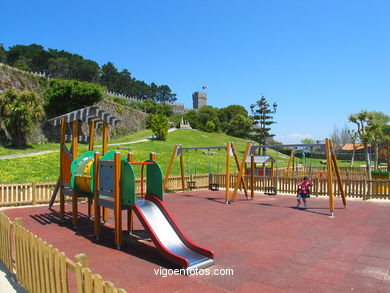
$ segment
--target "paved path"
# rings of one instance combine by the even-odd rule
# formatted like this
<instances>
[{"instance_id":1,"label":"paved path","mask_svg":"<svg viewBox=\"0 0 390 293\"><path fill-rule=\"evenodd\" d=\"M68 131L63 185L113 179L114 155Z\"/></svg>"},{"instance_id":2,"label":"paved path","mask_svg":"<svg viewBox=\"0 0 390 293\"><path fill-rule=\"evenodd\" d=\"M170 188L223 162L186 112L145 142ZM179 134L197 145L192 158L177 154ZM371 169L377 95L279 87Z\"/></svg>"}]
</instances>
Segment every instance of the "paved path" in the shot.
<instances>
[{"instance_id":1,"label":"paved path","mask_svg":"<svg viewBox=\"0 0 390 293\"><path fill-rule=\"evenodd\" d=\"M314 292L390 292L390 225L389 201L376 201L348 200L348 209L343 209L340 198L336 200L335 217L329 217L328 201L326 197L309 199L309 208L305 210L295 208L296 201L294 196L272 196L256 195L254 200L246 200L242 194L238 194L237 201L231 205L224 204L224 191L216 192L204 190L165 195L164 202L183 230L194 243L213 250L215 254L216 264L210 268L213 273L218 269L233 269L234 275L163 276L155 274L160 269L172 268L172 265L163 258L145 234L138 220L135 221L135 230L133 236L123 232L124 241L121 252L115 249L113 233L113 215L110 210L107 226L102 227L102 238L96 243L93 233L93 223L85 216L87 205L79 205L81 217L77 233L73 230L70 219L64 225L60 223L57 213L48 210L46 206L30 208L8 209L4 211L10 218L22 217L25 227L65 253L70 258L81 252L88 253L91 270L99 274L106 280L112 281L117 287L124 288L130 292L221 292L285 292L291 293ZM67 205L67 212L71 211L71 206Z\"/></svg>"},{"instance_id":2,"label":"paved path","mask_svg":"<svg viewBox=\"0 0 390 293\"><path fill-rule=\"evenodd\" d=\"M14 274L11 274L2 262L0 262L0 292L3 293L16 293L14 292L21 293L27 293L27 291L19 284L17 282Z\"/></svg>"},{"instance_id":3,"label":"paved path","mask_svg":"<svg viewBox=\"0 0 390 293\"><path fill-rule=\"evenodd\" d=\"M42 155L46 154L51 153L59 152L59 150L47 150L45 151L30 153L19 154L9 155L0 156L0 160L4 160L16 158L27 157ZM125 145L132 144L142 142L151 141L152 139L148 137L149 138L145 138L133 141L127 142L117 143L113 143L107 145L111 146ZM172 128L168 130L168 133L175 131L178 128ZM95 147L102 147L102 145L98 145Z\"/></svg>"}]
</instances>

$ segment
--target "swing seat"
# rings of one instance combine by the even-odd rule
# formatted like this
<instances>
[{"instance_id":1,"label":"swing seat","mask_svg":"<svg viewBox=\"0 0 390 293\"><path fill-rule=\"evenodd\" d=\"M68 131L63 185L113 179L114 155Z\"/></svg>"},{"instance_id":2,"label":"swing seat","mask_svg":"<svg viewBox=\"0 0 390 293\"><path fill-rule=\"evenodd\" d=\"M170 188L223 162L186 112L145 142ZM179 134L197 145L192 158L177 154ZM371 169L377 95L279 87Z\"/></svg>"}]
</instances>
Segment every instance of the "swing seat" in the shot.
<instances>
[{"instance_id":1,"label":"swing seat","mask_svg":"<svg viewBox=\"0 0 390 293\"><path fill-rule=\"evenodd\" d=\"M197 188L196 183L195 181L187 181L187 185L190 190Z\"/></svg>"},{"instance_id":2,"label":"swing seat","mask_svg":"<svg viewBox=\"0 0 390 293\"><path fill-rule=\"evenodd\" d=\"M214 191L219 191L219 184L217 183L209 183L209 190Z\"/></svg>"},{"instance_id":3,"label":"swing seat","mask_svg":"<svg viewBox=\"0 0 390 293\"><path fill-rule=\"evenodd\" d=\"M276 188L274 187L264 187L264 193L268 195L276 195Z\"/></svg>"}]
</instances>

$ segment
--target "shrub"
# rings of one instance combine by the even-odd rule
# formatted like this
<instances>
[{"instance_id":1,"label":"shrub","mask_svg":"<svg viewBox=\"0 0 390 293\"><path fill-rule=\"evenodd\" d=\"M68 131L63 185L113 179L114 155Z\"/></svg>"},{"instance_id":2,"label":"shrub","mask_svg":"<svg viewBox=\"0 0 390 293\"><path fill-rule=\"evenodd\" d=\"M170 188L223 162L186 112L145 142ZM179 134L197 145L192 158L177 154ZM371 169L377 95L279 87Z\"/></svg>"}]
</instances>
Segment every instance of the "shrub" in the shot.
<instances>
[{"instance_id":1,"label":"shrub","mask_svg":"<svg viewBox=\"0 0 390 293\"><path fill-rule=\"evenodd\" d=\"M157 140L166 140L168 133L169 126L168 122L168 118L165 115L161 114L153 114L155 115L151 115L150 122L150 127L156 136Z\"/></svg>"},{"instance_id":2,"label":"shrub","mask_svg":"<svg viewBox=\"0 0 390 293\"><path fill-rule=\"evenodd\" d=\"M208 122L207 120L206 127L206 131L209 132L214 132L215 128L215 123L213 121L209 120Z\"/></svg>"},{"instance_id":3,"label":"shrub","mask_svg":"<svg viewBox=\"0 0 390 293\"><path fill-rule=\"evenodd\" d=\"M13 145L20 147L27 144L28 136L32 130L35 124L39 121L43 114L42 103L41 97L36 93L29 91L18 92L13 90L8 90L0 95L0 117L3 123L8 138Z\"/></svg>"},{"instance_id":4,"label":"shrub","mask_svg":"<svg viewBox=\"0 0 390 293\"><path fill-rule=\"evenodd\" d=\"M375 176L385 177L389 177L390 176L390 172L389 171L381 170L374 170L376 171L372 171L371 174Z\"/></svg>"},{"instance_id":5,"label":"shrub","mask_svg":"<svg viewBox=\"0 0 390 293\"><path fill-rule=\"evenodd\" d=\"M70 80L64 80L54 79L50 81L49 86L44 94L46 112L50 116L56 116L95 104L103 99L103 88L97 85L85 82Z\"/></svg>"}]
</instances>

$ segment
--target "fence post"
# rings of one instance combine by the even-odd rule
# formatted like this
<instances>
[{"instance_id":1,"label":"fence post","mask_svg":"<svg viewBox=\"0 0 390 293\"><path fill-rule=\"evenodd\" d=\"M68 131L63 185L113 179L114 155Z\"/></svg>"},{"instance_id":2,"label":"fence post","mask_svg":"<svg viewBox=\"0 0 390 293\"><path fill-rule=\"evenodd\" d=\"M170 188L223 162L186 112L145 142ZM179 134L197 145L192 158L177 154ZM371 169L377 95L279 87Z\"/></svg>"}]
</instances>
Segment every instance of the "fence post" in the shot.
<instances>
[{"instance_id":1,"label":"fence post","mask_svg":"<svg viewBox=\"0 0 390 293\"><path fill-rule=\"evenodd\" d=\"M367 200L367 181L368 180L364 179L363 184L363 200Z\"/></svg>"},{"instance_id":2,"label":"fence post","mask_svg":"<svg viewBox=\"0 0 390 293\"><path fill-rule=\"evenodd\" d=\"M37 200L36 195L36 182L33 182L32 185L32 205L36 205Z\"/></svg>"},{"instance_id":3,"label":"fence post","mask_svg":"<svg viewBox=\"0 0 390 293\"><path fill-rule=\"evenodd\" d=\"M86 254L82 253L75 255L75 262L77 262L81 264L83 268L88 268L89 266L88 256Z\"/></svg>"},{"instance_id":4,"label":"fence post","mask_svg":"<svg viewBox=\"0 0 390 293\"><path fill-rule=\"evenodd\" d=\"M316 197L318 197L318 193L319 183L319 179L317 176L315 179L315 193Z\"/></svg>"},{"instance_id":5,"label":"fence post","mask_svg":"<svg viewBox=\"0 0 390 293\"><path fill-rule=\"evenodd\" d=\"M15 218L13 225L13 231L14 253L15 253L14 258L15 256L14 261L12 266L14 273L16 270L16 277L19 282L21 281L21 270L22 272L21 265L21 257L20 252L21 252L19 244L19 242L17 239L18 236L16 232L15 234L15 225L17 225L21 227L23 227L23 222L22 218ZM18 228L17 231L19 231Z\"/></svg>"}]
</instances>

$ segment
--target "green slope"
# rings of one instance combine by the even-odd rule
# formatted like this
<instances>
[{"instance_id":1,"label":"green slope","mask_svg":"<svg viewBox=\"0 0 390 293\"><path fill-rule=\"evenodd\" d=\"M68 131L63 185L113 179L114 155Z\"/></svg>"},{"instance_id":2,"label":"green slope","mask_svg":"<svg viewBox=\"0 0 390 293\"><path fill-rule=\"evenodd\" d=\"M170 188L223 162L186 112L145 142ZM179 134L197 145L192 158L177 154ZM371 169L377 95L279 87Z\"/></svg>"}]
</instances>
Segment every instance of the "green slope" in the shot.
<instances>
[{"instance_id":1,"label":"green slope","mask_svg":"<svg viewBox=\"0 0 390 293\"><path fill-rule=\"evenodd\" d=\"M135 161L144 161L148 159L150 152L156 152L158 161L161 166L164 174L168 165L174 145L181 144L185 147L198 146L223 146L228 142L234 142L239 155L239 160L241 161L247 140L232 137L222 133L209 133L196 130L178 130L168 134L167 141L149 141L117 146L110 146L108 150L114 150L121 151L122 155L126 156L127 152L133 152ZM59 173L59 152L49 154L31 157L19 158L4 160L0 160L0 183L48 182L57 180ZM224 172L226 165L226 152L223 150L215 150L215 155L206 155L201 151L190 150L184 152L186 174L199 174L208 173L210 168L212 172ZM110 141L110 143L130 141L150 136L151 132L148 129L143 131L117 140ZM280 167L287 166L288 156L270 149L266 152L277 160ZM180 175L179 158L176 158L171 171L172 175ZM86 144L79 146L79 154L87 150ZM38 146L29 152L33 152L39 150L48 149L44 146ZM231 172L237 171L233 158L231 161ZM318 159L312 159L312 166L319 166L320 164ZM135 166L137 177L140 173L140 166ZM50 144L52 150L54 145L58 150L58 144ZM131 150L117 149L125 147L131 148ZM310 162L308 158L305 164L309 165ZM348 162L340 164L348 166ZM97 151L101 151L101 148L96 148ZM97 140L96 144L101 144ZM362 162L356 162L357 165ZM297 159L299 163L301 159Z\"/></svg>"},{"instance_id":2,"label":"green slope","mask_svg":"<svg viewBox=\"0 0 390 293\"><path fill-rule=\"evenodd\" d=\"M122 155L126 156L127 152L133 152L135 161L143 161L148 159L150 152L156 152L158 160L164 173L166 169L173 149L174 144L181 144L184 146L222 146L230 141L235 143L241 160L246 141L223 134L202 132L197 130L179 130L169 133L167 141L150 141L118 146L110 146L108 150L114 150L121 151ZM10 159L0 161L0 183L44 182L57 180L59 173L59 152L49 154L30 157ZM202 151L191 151L185 152L185 171L194 174L196 164L196 171L198 174L203 173L207 173L209 169L209 165L213 172L216 172L219 163L219 170L223 172L225 165L225 151L216 151L216 155L204 155ZM172 175L179 175L179 161L177 157L171 171ZM44 146L36 146L29 152L48 149ZM142 138L139 134L127 138L131 140ZM79 149L80 153L86 150L86 145L81 145ZM126 139L122 138L108 143L124 142ZM118 149L118 147L129 147L131 150ZM57 146L56 144L50 144L50 150ZM232 171L237 170L232 162ZM139 166L135 170L139 175ZM13 150L8 150L2 154L11 152ZM150 132L144 132L148 137ZM96 151L101 151L101 148L97 148ZM28 152L27 149L22 152Z\"/></svg>"}]
</instances>

